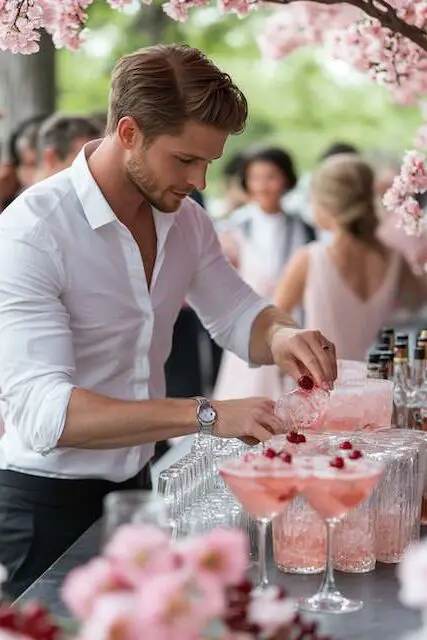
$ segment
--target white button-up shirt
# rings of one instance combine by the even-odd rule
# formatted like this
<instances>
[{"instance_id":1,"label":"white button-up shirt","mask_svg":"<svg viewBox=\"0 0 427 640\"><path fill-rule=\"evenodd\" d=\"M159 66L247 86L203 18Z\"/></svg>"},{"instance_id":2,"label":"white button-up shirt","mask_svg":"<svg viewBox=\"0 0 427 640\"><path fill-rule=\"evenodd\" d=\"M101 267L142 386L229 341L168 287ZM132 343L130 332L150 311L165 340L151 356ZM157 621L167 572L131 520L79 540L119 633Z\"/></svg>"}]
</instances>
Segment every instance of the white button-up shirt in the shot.
<instances>
[{"instance_id":1,"label":"white button-up shirt","mask_svg":"<svg viewBox=\"0 0 427 640\"><path fill-rule=\"evenodd\" d=\"M152 456L154 444L99 451L56 447L65 423L68 402L74 387L82 387L106 396L127 400L158 398L164 395L164 365L171 348L173 325L186 297L217 342L247 360L251 326L255 318L267 304L245 285L224 258L210 219L195 202L187 198L174 215L153 210L157 237L157 253L151 287L149 292L139 249L130 232L117 218L100 191L87 165L87 147L79 154L72 167L28 189L0 217L0 409L5 425L5 434L0 442L0 467L40 475L71 478L98 477L121 481L135 475Z\"/></svg>"}]
</instances>

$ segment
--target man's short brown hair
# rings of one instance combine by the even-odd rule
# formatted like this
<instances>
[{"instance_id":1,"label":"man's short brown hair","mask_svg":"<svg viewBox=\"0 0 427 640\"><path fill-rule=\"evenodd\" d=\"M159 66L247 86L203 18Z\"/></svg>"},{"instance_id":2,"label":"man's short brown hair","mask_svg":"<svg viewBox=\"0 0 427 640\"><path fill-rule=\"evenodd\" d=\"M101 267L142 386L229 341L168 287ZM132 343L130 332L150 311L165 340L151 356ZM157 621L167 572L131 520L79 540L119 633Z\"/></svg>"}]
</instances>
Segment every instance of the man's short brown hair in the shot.
<instances>
[{"instance_id":1,"label":"man's short brown hair","mask_svg":"<svg viewBox=\"0 0 427 640\"><path fill-rule=\"evenodd\" d=\"M182 45L157 45L142 49L120 59L113 70L109 104L108 119L106 134L113 134L120 119L125 116L130 116L136 121L146 141L151 141L161 134L179 134L186 121L190 120L236 134L244 130L248 109L245 96L232 81L231 77L222 71L211 61L197 49Z\"/></svg>"}]
</instances>

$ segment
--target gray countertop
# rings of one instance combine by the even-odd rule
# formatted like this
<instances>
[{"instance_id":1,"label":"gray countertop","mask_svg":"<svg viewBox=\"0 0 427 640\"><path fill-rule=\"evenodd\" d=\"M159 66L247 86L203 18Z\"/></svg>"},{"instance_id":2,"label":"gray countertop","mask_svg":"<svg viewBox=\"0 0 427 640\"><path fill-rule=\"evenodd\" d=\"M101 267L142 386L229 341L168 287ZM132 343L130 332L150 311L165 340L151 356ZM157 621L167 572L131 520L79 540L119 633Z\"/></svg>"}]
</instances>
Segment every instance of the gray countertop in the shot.
<instances>
[{"instance_id":1,"label":"gray countertop","mask_svg":"<svg viewBox=\"0 0 427 640\"><path fill-rule=\"evenodd\" d=\"M362 599L366 604L360 612L338 616L317 616L320 622L322 633L330 635L336 640L400 640L408 632L417 628L419 624L419 618L417 614L403 607L397 600L398 584L396 577L396 566L378 564L376 570L369 574L356 575L337 573L338 586L346 596ZM19 601L32 600L36 599L48 606L52 613L62 618L70 618L61 600L60 587L66 574L73 568L89 560L99 550L100 524L96 523L42 576L20 597ZM282 574L270 563L270 576L272 581L283 586L292 597L299 597L313 594L319 586L320 576L300 576Z\"/></svg>"}]
</instances>

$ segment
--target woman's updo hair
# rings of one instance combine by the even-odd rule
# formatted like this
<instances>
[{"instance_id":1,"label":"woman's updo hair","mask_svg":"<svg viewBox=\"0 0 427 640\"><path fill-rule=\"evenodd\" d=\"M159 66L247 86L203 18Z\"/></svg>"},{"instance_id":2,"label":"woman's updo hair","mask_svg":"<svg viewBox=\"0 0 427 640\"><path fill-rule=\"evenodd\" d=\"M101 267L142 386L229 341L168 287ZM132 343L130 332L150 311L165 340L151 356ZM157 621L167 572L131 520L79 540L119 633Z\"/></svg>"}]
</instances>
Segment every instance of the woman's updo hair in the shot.
<instances>
[{"instance_id":1,"label":"woman's updo hair","mask_svg":"<svg viewBox=\"0 0 427 640\"><path fill-rule=\"evenodd\" d=\"M256 162L263 162L275 165L282 173L286 181L287 190L291 190L296 186L298 178L296 172L292 158L287 152L280 148L276 147L270 147L250 153L246 158L241 170L241 186L247 193L247 175L249 167Z\"/></svg>"},{"instance_id":2,"label":"woman's updo hair","mask_svg":"<svg viewBox=\"0 0 427 640\"><path fill-rule=\"evenodd\" d=\"M340 154L328 158L320 165L313 175L311 187L315 202L336 219L343 228L360 241L372 244L376 242L376 232L378 224L378 220L375 209L374 174L370 166L359 156L355 154Z\"/></svg>"}]
</instances>

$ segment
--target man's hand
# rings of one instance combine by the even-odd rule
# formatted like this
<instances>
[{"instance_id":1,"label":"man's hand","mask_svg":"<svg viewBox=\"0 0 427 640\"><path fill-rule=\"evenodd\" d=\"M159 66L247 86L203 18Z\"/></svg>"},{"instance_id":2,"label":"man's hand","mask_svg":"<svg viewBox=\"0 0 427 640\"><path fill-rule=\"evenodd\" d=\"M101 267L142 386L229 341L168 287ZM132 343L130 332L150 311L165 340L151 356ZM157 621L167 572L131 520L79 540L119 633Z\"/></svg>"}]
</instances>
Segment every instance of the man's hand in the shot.
<instances>
[{"instance_id":1,"label":"man's hand","mask_svg":"<svg viewBox=\"0 0 427 640\"><path fill-rule=\"evenodd\" d=\"M218 419L214 427L214 435L221 437L234 437L239 438L249 444L253 444L266 441L274 435L283 432L283 424L274 414L275 402L266 398L246 398L248 399L221 401L216 401L212 403L218 414Z\"/></svg>"},{"instance_id":2,"label":"man's hand","mask_svg":"<svg viewBox=\"0 0 427 640\"><path fill-rule=\"evenodd\" d=\"M337 366L335 346L319 331L302 330L291 328L279 328L272 335L270 346L274 362L283 372L287 373L297 380L304 375L309 375L319 387L330 390L333 388L333 384L337 376Z\"/></svg>"}]
</instances>

